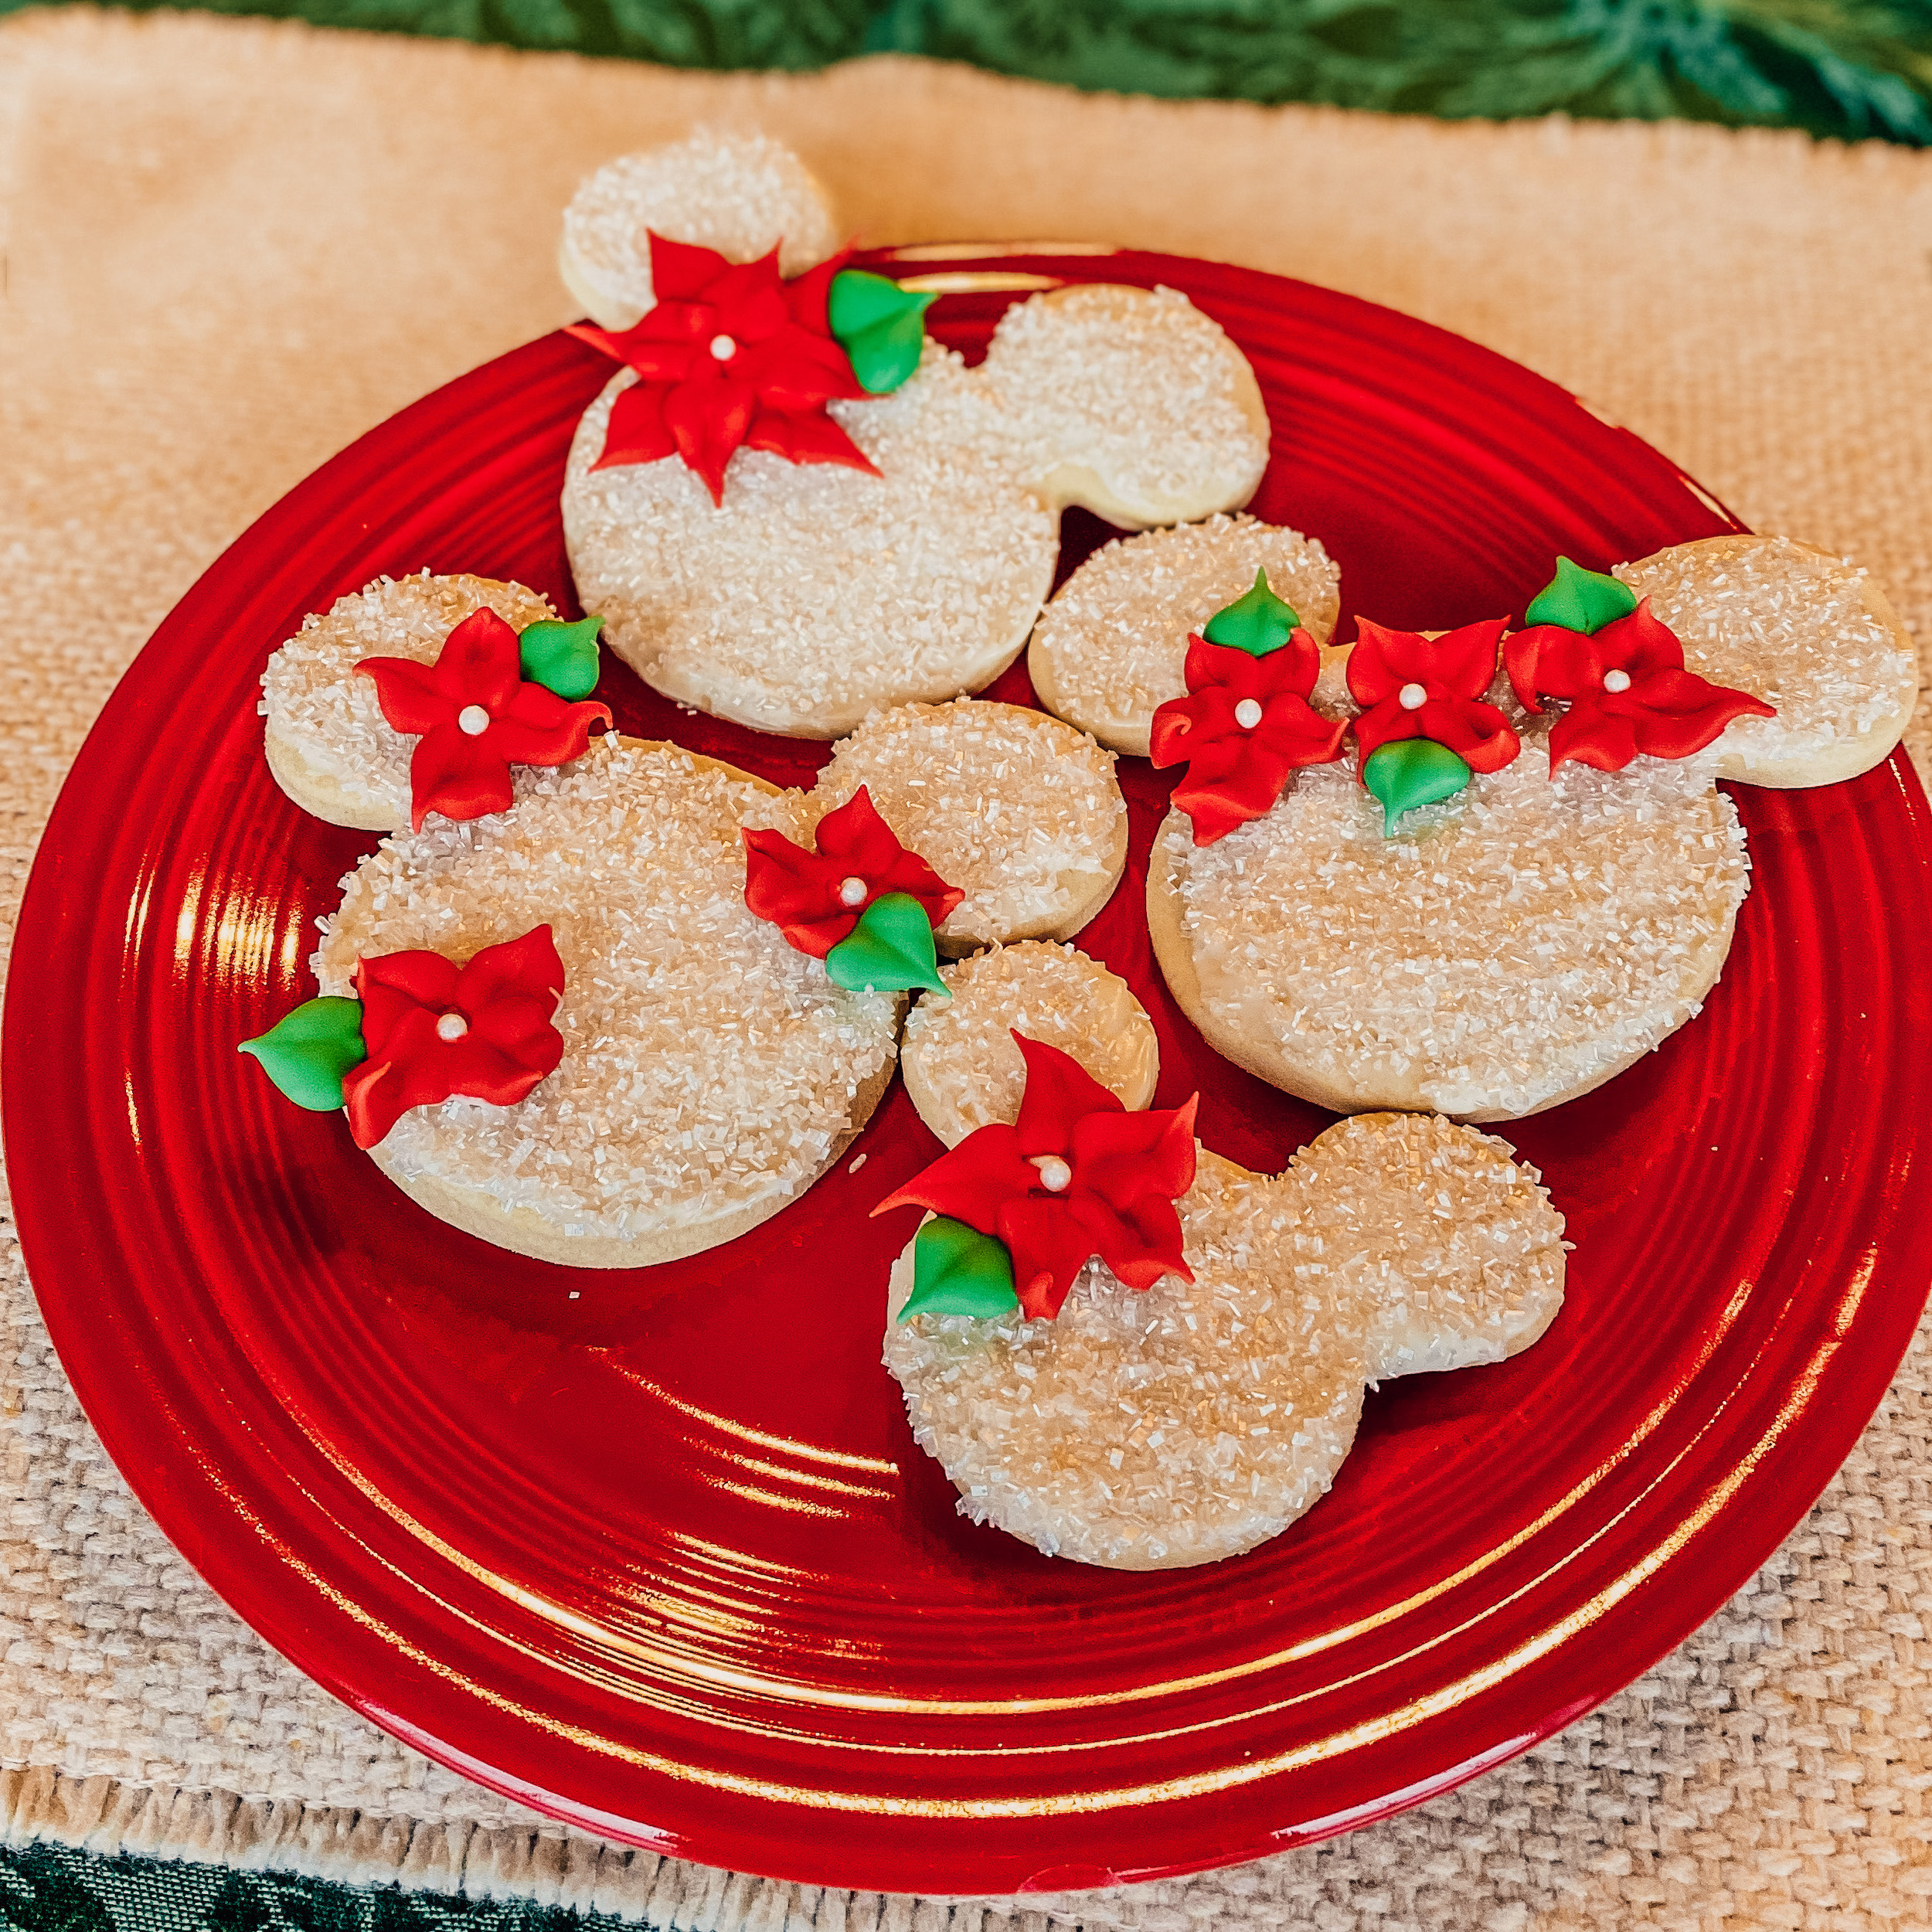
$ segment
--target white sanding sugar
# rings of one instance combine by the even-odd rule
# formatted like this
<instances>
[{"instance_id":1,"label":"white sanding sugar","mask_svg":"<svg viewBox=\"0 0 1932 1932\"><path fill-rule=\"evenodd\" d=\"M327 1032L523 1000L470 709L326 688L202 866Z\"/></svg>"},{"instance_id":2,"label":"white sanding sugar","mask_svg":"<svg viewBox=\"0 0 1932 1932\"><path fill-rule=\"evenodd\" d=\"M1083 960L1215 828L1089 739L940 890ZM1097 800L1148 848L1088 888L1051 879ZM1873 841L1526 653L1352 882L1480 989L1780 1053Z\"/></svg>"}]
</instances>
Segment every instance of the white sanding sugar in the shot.
<instances>
[{"instance_id":1,"label":"white sanding sugar","mask_svg":"<svg viewBox=\"0 0 1932 1932\"><path fill-rule=\"evenodd\" d=\"M741 449L730 461L722 508L679 458L595 471L613 397L633 379L621 373L585 414L572 446L563 495L563 518L573 570L584 604L607 617L609 641L649 682L679 699L762 728L791 730L804 716L823 720L823 736L850 730L876 704L945 698L983 685L1016 655L1050 585L1056 550L1056 521L1016 479L978 385L957 357L929 345L920 371L892 396L829 406L883 476L831 464L795 465L774 454Z\"/></svg>"},{"instance_id":2,"label":"white sanding sugar","mask_svg":"<svg viewBox=\"0 0 1932 1932\"><path fill-rule=\"evenodd\" d=\"M352 876L313 963L325 994L348 994L356 957L421 947L460 959L548 922L567 975L554 1021L565 1041L562 1064L523 1101L507 1109L461 1099L406 1114L383 1145L404 1178L428 1175L481 1189L507 1206L529 1207L562 1231L624 1238L794 1192L815 1174L849 1124L852 1100L891 1058L897 1022L894 997L847 992L744 906L741 824L770 825L799 838L795 794L780 797L675 747L605 738L573 767L539 773L515 811L392 836Z\"/></svg>"},{"instance_id":3,"label":"white sanding sugar","mask_svg":"<svg viewBox=\"0 0 1932 1932\"><path fill-rule=\"evenodd\" d=\"M896 837L968 896L937 930L943 940L983 944L1057 930L1098 889L1117 867L1127 809L1114 776L1113 757L1082 733L1040 712L963 699L945 706L906 706L875 716L839 747L806 801L814 820L849 799L862 784Z\"/></svg>"},{"instance_id":4,"label":"white sanding sugar","mask_svg":"<svg viewBox=\"0 0 1932 1932\"><path fill-rule=\"evenodd\" d=\"M396 732L383 717L374 679L356 673L355 665L368 656L392 656L433 663L455 625L486 604L516 629L555 615L545 598L518 585L464 575L434 577L427 571L400 580L380 579L361 591L338 599L326 614L308 616L301 631L272 654L261 679L264 697L258 707L272 733L294 747L310 764L334 777L348 803L359 808L391 809L400 823L410 815L411 757L418 740ZM527 784L527 767L512 768L519 786Z\"/></svg>"},{"instance_id":5,"label":"white sanding sugar","mask_svg":"<svg viewBox=\"0 0 1932 1932\"><path fill-rule=\"evenodd\" d=\"M590 292L611 307L611 326L631 326L654 305L648 233L713 250L736 262L754 260L779 243L781 273L794 277L838 252L842 235L819 185L791 151L760 134L731 134L701 127L683 142L617 158L600 167L578 187L563 219L565 258Z\"/></svg>"},{"instance_id":6,"label":"white sanding sugar","mask_svg":"<svg viewBox=\"0 0 1932 1932\"><path fill-rule=\"evenodd\" d=\"M1126 1288L1099 1262L1090 1263L1053 1321L923 1315L888 1328L884 1360L903 1385L914 1437L961 1489L961 1513L1018 1535L1047 1553L1130 1569L1168 1566L1237 1554L1276 1534L1325 1494L1352 1441L1367 1379L1430 1363L1399 1355L1390 1333L1425 1331L1444 1355L1546 1324L1561 1294L1561 1223L1532 1176L1512 1168L1502 1145L1447 1123L1372 1115L1332 1129L1276 1181L1262 1180L1206 1151L1181 1212L1192 1286L1170 1275L1143 1294ZM894 1268L891 1312L911 1288L910 1249Z\"/></svg>"},{"instance_id":7,"label":"white sanding sugar","mask_svg":"<svg viewBox=\"0 0 1932 1932\"><path fill-rule=\"evenodd\" d=\"M1358 783L1351 764L1304 770L1272 811L1206 848L1194 847L1185 817L1171 812L1158 836L1178 869L1183 928L1210 1012L1264 1053L1355 1091L1416 1083L1419 1104L1448 1113L1523 1113L1652 1047L1694 1013L1747 885L1748 859L1734 808L1710 784L1710 757L1678 762L1640 758L1618 774L1566 764L1551 778L1544 731L1530 730L1513 764L1407 818L1395 838L1383 837L1381 809Z\"/></svg>"},{"instance_id":8,"label":"white sanding sugar","mask_svg":"<svg viewBox=\"0 0 1932 1932\"><path fill-rule=\"evenodd\" d=\"M1054 709L1119 748L1145 756L1151 716L1158 705L1186 695L1184 669L1189 635L1251 587L1257 570L1266 569L1270 588L1294 610L1318 645L1328 642L1338 612L1338 570L1318 540L1243 515L1217 515L1198 524L1182 525L1111 542L1084 561L1046 607L1033 634L1028 653L1036 681L1051 685Z\"/></svg>"},{"instance_id":9,"label":"white sanding sugar","mask_svg":"<svg viewBox=\"0 0 1932 1932\"><path fill-rule=\"evenodd\" d=\"M1686 667L1716 683L1747 690L1777 707L1777 719L1741 718L1729 725L1720 742L1726 750L1790 754L1814 753L1896 722L1910 706L1918 685L1917 658L1865 605L1859 593L1864 571L1784 538L1720 545L1684 546L1614 570L1685 644Z\"/></svg>"},{"instance_id":10,"label":"white sanding sugar","mask_svg":"<svg viewBox=\"0 0 1932 1932\"><path fill-rule=\"evenodd\" d=\"M947 995L923 995L908 1019L901 1049L902 1067L927 1126L950 1147L985 1124L1016 1121L1026 1083L1025 1062L1011 1035L1014 1030L1066 1052L1132 1109L1148 1105L1158 1071L1158 1047L1151 1020L1125 982L1070 945L1030 941L984 952L941 969Z\"/></svg>"},{"instance_id":11,"label":"white sanding sugar","mask_svg":"<svg viewBox=\"0 0 1932 1932\"><path fill-rule=\"evenodd\" d=\"M981 372L1001 393L1029 481L1043 482L1063 466L1085 468L1146 522L1164 522L1244 502L1258 483L1267 459L1267 430L1246 359L1213 322L1178 292L1103 284L1066 289L1011 307L995 330Z\"/></svg>"}]
</instances>

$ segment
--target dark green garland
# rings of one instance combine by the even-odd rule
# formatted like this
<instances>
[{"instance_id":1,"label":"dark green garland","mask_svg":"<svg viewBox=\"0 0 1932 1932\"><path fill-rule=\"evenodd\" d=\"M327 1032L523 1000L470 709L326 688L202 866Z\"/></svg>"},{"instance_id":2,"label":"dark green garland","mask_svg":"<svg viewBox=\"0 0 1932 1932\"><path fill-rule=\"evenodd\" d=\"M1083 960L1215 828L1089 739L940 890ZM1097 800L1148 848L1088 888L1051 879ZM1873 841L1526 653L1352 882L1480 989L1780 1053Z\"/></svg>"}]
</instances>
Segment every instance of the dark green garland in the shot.
<instances>
[{"instance_id":1,"label":"dark green garland","mask_svg":"<svg viewBox=\"0 0 1932 1932\"><path fill-rule=\"evenodd\" d=\"M810 69L865 51L918 52L1077 87L1172 97L1320 102L1452 117L1511 117L1561 110L1580 117L1689 119L1801 128L1820 135L1932 145L1932 0L210 0L209 12L301 16L319 23L641 58L686 67ZM1 13L31 0L0 0Z\"/></svg>"}]
</instances>

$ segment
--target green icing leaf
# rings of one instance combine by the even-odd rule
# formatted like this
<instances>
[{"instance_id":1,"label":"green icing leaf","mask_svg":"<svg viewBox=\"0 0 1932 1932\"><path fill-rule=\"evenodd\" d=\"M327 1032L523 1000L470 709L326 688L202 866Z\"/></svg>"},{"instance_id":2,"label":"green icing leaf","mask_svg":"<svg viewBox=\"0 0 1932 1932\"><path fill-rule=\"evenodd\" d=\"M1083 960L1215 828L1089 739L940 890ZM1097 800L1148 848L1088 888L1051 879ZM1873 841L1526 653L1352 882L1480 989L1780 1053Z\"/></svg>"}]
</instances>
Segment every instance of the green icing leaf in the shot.
<instances>
[{"instance_id":1,"label":"green icing leaf","mask_svg":"<svg viewBox=\"0 0 1932 1932\"><path fill-rule=\"evenodd\" d=\"M240 1043L239 1051L256 1056L278 1090L289 1100L311 1111L330 1111L344 1106L343 1077L367 1056L361 1029L362 1002L352 998L325 997L311 1000L289 1013L267 1034Z\"/></svg>"},{"instance_id":2,"label":"green icing leaf","mask_svg":"<svg viewBox=\"0 0 1932 1932\"><path fill-rule=\"evenodd\" d=\"M1416 737L1386 743L1372 753L1363 766L1363 782L1385 809L1385 837L1393 835L1397 820L1410 810L1454 795L1468 784L1473 772L1464 760L1450 749L1431 740Z\"/></svg>"},{"instance_id":3,"label":"green icing leaf","mask_svg":"<svg viewBox=\"0 0 1932 1932\"><path fill-rule=\"evenodd\" d=\"M1548 624L1590 634L1634 611L1638 600L1629 588L1611 576L1585 570L1566 557L1559 557L1553 581L1532 600L1525 614L1526 627Z\"/></svg>"},{"instance_id":4,"label":"green icing leaf","mask_svg":"<svg viewBox=\"0 0 1932 1932\"><path fill-rule=\"evenodd\" d=\"M932 925L920 901L907 893L886 893L867 906L851 934L830 949L825 959L828 972L835 984L849 990L900 991L921 988L942 993L945 989L938 976Z\"/></svg>"},{"instance_id":5,"label":"green icing leaf","mask_svg":"<svg viewBox=\"0 0 1932 1932\"><path fill-rule=\"evenodd\" d=\"M828 296L828 316L831 332L848 354L858 382L871 394L888 393L901 386L917 370L924 344L923 315L936 294L907 291L887 277L859 270L843 270L833 277Z\"/></svg>"},{"instance_id":6,"label":"green icing leaf","mask_svg":"<svg viewBox=\"0 0 1932 1932\"><path fill-rule=\"evenodd\" d=\"M598 638L604 622L600 616L590 615L573 624L556 621L539 621L526 626L519 634L521 675L526 681L539 683L563 699L574 702L587 699L595 687L599 675Z\"/></svg>"},{"instance_id":7,"label":"green icing leaf","mask_svg":"<svg viewBox=\"0 0 1932 1932\"><path fill-rule=\"evenodd\" d=\"M1214 614L1201 634L1209 643L1239 648L1259 658L1285 645L1301 621L1294 609L1271 592L1264 569L1257 570L1253 586L1239 599Z\"/></svg>"},{"instance_id":8,"label":"green icing leaf","mask_svg":"<svg viewBox=\"0 0 1932 1932\"><path fill-rule=\"evenodd\" d=\"M897 1318L901 1321L926 1313L960 1315L982 1318L997 1318L1018 1308L1011 1253L1005 1244L957 1220L940 1216L921 1225L914 1242L915 1286Z\"/></svg>"}]
</instances>

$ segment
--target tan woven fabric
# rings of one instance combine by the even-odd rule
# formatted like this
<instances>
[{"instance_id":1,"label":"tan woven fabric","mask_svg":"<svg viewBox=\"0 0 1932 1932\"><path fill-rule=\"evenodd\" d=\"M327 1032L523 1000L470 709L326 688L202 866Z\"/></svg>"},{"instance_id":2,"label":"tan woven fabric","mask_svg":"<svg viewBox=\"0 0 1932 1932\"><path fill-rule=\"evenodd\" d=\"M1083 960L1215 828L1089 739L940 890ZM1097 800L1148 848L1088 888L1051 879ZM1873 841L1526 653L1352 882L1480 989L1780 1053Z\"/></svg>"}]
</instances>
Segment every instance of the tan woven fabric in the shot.
<instances>
[{"instance_id":1,"label":"tan woven fabric","mask_svg":"<svg viewBox=\"0 0 1932 1932\"><path fill-rule=\"evenodd\" d=\"M1754 524L1839 547L1874 566L1923 638L1932 628L1932 156L1691 128L1443 126L1318 111L1083 99L932 65L882 60L802 80L712 77L247 22L55 12L0 22L0 733L6 922L63 771L121 667L219 548L329 453L423 390L567 317L549 266L560 206L591 164L706 118L759 121L808 155L869 240L1090 236L1230 259L1355 290L1475 336L1566 383L1669 452ZM1754 1587L1641 1683L1545 1748L1420 1811L1316 1849L1133 1895L1047 1902L1094 1926L1485 1928L1887 1927L1926 1924L1931 1888L1932 1415L1916 1354L1842 1478ZM5 1247L0 1727L0 1809L9 1834L598 1905L690 1930L977 1927L982 1909L799 1893L566 1838L410 1753L332 1702L240 1626L178 1560L109 1467L50 1355L10 1240Z\"/></svg>"}]
</instances>

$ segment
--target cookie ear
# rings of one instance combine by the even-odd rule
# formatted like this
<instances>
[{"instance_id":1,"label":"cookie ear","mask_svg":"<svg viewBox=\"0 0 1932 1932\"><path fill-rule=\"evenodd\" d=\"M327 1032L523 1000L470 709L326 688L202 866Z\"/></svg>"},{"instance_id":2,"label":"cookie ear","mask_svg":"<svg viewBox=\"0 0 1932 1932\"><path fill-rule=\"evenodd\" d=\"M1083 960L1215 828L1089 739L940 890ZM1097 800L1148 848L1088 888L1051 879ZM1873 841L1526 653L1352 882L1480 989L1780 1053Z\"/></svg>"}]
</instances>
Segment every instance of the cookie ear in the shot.
<instances>
[{"instance_id":1,"label":"cookie ear","mask_svg":"<svg viewBox=\"0 0 1932 1932\"><path fill-rule=\"evenodd\" d=\"M778 247L781 274L794 277L836 253L842 239L826 193L793 152L760 133L730 134L702 127L681 142L627 155L607 163L580 184L565 212L558 257L561 279L591 318L608 330L631 328L654 306L648 235L710 248L739 263L755 260Z\"/></svg>"},{"instance_id":2,"label":"cookie ear","mask_svg":"<svg viewBox=\"0 0 1932 1932\"><path fill-rule=\"evenodd\" d=\"M964 896L935 932L940 954L954 957L988 944L1073 937L1104 907L1125 869L1128 815L1109 753L1060 720L1031 709L982 700L961 699L944 705L910 704L875 714L838 747L809 797L819 818L846 804L862 786L894 835Z\"/></svg>"},{"instance_id":3,"label":"cookie ear","mask_svg":"<svg viewBox=\"0 0 1932 1932\"><path fill-rule=\"evenodd\" d=\"M901 1066L907 1091L927 1128L950 1148L983 1125L1016 1121L1026 1078L1015 1031L1068 1053L1132 1111L1150 1106L1158 1075L1158 1046L1151 1022L1127 983L1073 947L1034 941L990 950L941 969L945 994L922 997L909 1018L901 1047Z\"/></svg>"},{"instance_id":4,"label":"cookie ear","mask_svg":"<svg viewBox=\"0 0 1932 1932\"><path fill-rule=\"evenodd\" d=\"M1614 572L1682 642L1685 668L1714 684L1749 691L1776 708L1777 716L1737 718L1717 740L1717 776L1768 787L1803 788L1855 777L1883 760L1897 744L1916 706L1919 670L1914 641L1889 600L1866 573L1828 552L1786 538L1733 535L1671 547Z\"/></svg>"},{"instance_id":5,"label":"cookie ear","mask_svg":"<svg viewBox=\"0 0 1932 1932\"><path fill-rule=\"evenodd\" d=\"M1339 571L1318 540L1243 515L1154 530L1111 543L1083 562L1047 605L1028 645L1028 670L1036 696L1046 708L1121 753L1148 757L1152 716L1159 706L1187 695L1185 668L1190 637L1206 629L1216 613L1253 594L1258 574L1319 646L1328 646L1338 616Z\"/></svg>"},{"instance_id":6,"label":"cookie ear","mask_svg":"<svg viewBox=\"0 0 1932 1932\"><path fill-rule=\"evenodd\" d=\"M1328 1129L1295 1158L1286 1178L1300 1184L1321 1225L1348 1230L1347 1243L1327 1243L1335 1305L1358 1308L1366 1323L1365 1369L1370 1380L1499 1362L1532 1345L1546 1330L1562 1304L1565 1270L1563 1223L1535 1171L1517 1165L1507 1144L1431 1114L1379 1114L1354 1116Z\"/></svg>"},{"instance_id":7,"label":"cookie ear","mask_svg":"<svg viewBox=\"0 0 1932 1932\"><path fill-rule=\"evenodd\" d=\"M998 326L981 370L1020 447L1028 487L1053 509L1079 503L1131 529L1185 522L1244 505L1258 486L1268 457L1270 427L1248 361L1220 328L1176 291L1098 284L1062 289L1015 305Z\"/></svg>"}]
</instances>

